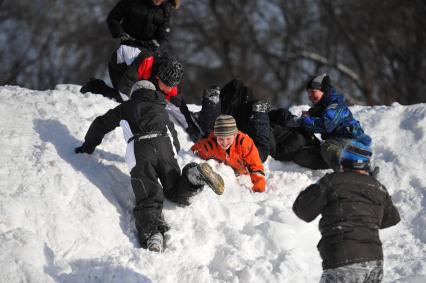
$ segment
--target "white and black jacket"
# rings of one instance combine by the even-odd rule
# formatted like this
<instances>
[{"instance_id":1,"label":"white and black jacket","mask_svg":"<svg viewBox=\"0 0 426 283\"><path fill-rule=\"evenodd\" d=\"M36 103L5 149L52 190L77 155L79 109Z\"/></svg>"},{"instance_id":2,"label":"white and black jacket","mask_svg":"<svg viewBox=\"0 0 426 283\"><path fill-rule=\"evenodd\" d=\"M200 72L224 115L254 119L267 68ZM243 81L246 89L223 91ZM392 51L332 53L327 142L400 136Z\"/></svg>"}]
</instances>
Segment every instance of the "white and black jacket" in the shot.
<instances>
[{"instance_id":1,"label":"white and black jacket","mask_svg":"<svg viewBox=\"0 0 426 283\"><path fill-rule=\"evenodd\" d=\"M153 134L172 137L176 152L179 152L180 146L175 129L169 118L165 108L165 101L162 92L146 89L140 89L132 93L131 98L101 116L99 116L93 121L86 134L83 146L88 150L92 150L101 143L104 136L118 126L122 127L125 139L127 143L126 160L130 171L136 164L134 150L134 139L139 137Z\"/></svg>"}]
</instances>

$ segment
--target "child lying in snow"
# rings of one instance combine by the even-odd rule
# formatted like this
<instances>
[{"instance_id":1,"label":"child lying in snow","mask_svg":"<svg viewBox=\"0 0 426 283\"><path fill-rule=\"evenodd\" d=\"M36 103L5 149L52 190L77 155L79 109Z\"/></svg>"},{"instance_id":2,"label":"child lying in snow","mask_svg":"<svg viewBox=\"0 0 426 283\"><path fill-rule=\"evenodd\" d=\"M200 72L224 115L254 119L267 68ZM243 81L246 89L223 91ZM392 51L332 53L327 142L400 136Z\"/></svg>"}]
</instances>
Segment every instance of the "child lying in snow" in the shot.
<instances>
[{"instance_id":1,"label":"child lying in snow","mask_svg":"<svg viewBox=\"0 0 426 283\"><path fill-rule=\"evenodd\" d=\"M244 133L239 131L237 128L235 119L229 115L221 115L215 120L214 130L208 138L201 140L192 146L191 150L201 158L206 160L211 159L215 159L228 165L234 169L237 174L250 174L253 185L252 190L255 192L264 192L266 184L264 169L263 164L259 156L259 153L252 139Z\"/></svg>"}]
</instances>

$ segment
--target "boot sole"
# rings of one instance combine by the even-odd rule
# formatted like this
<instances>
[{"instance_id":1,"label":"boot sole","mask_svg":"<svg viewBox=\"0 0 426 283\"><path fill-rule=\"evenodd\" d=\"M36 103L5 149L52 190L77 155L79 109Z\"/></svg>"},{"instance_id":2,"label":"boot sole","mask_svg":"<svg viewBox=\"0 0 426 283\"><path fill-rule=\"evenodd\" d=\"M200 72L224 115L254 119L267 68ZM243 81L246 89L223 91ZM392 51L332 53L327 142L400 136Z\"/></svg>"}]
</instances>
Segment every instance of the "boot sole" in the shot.
<instances>
[{"instance_id":1,"label":"boot sole","mask_svg":"<svg viewBox=\"0 0 426 283\"><path fill-rule=\"evenodd\" d=\"M152 245L152 246L148 248L148 250L154 252L158 252L158 253L162 252L162 250L160 246L158 245Z\"/></svg>"},{"instance_id":2,"label":"boot sole","mask_svg":"<svg viewBox=\"0 0 426 283\"><path fill-rule=\"evenodd\" d=\"M207 184L215 193L219 195L223 194L224 190L224 181L222 177L217 173L215 173L211 167L211 166L206 163L200 163L199 166L200 173L202 174Z\"/></svg>"}]
</instances>

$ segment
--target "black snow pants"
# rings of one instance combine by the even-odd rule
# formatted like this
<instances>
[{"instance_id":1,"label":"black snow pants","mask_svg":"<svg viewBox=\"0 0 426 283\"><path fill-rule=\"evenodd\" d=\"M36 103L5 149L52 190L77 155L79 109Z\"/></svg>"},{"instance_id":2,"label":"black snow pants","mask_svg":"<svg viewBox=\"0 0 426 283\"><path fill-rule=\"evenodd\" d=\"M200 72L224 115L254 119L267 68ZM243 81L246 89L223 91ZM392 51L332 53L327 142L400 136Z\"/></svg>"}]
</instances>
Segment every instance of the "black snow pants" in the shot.
<instances>
[{"instance_id":1,"label":"black snow pants","mask_svg":"<svg viewBox=\"0 0 426 283\"><path fill-rule=\"evenodd\" d=\"M133 209L136 227L138 231L140 243L144 247L149 236L155 233L159 232L163 234L169 229L162 217L162 212L164 197L181 205L188 205L190 197L194 195L200 188L194 186L189 183L186 177L182 176L179 166L174 156L172 145L168 137L157 137L157 138L135 141L134 148L136 161L136 165L130 172L131 178L131 182L136 201L134 211Z\"/></svg>"},{"instance_id":2,"label":"black snow pants","mask_svg":"<svg viewBox=\"0 0 426 283\"><path fill-rule=\"evenodd\" d=\"M247 127L245 131L253 140L258 150L261 161L264 162L270 154L274 147L275 147L274 143L274 139L270 125L269 117L267 113L261 112L252 112L248 118L247 123Z\"/></svg>"},{"instance_id":3,"label":"black snow pants","mask_svg":"<svg viewBox=\"0 0 426 283\"><path fill-rule=\"evenodd\" d=\"M202 138L206 138L209 136L210 132L214 130L214 124L217 117L221 114L221 110L220 101L214 102L208 99L207 97L203 96L202 103L201 107L202 105L201 111L198 112L194 115L198 124L203 132Z\"/></svg>"},{"instance_id":4,"label":"black snow pants","mask_svg":"<svg viewBox=\"0 0 426 283\"><path fill-rule=\"evenodd\" d=\"M383 260L375 260L371 261L351 264L331 269L324 269L319 283L344 283L348 282L355 283L378 283L382 282L383 276Z\"/></svg>"},{"instance_id":5,"label":"black snow pants","mask_svg":"<svg viewBox=\"0 0 426 283\"><path fill-rule=\"evenodd\" d=\"M232 115L236 121L238 129L247 134L252 138L259 152L260 157L263 163L264 162L273 149L275 145L271 128L268 114L263 112L258 112L252 111L253 104L258 101L254 96L253 91L240 80L234 79L223 86L220 96L221 110L222 114Z\"/></svg>"}]
</instances>

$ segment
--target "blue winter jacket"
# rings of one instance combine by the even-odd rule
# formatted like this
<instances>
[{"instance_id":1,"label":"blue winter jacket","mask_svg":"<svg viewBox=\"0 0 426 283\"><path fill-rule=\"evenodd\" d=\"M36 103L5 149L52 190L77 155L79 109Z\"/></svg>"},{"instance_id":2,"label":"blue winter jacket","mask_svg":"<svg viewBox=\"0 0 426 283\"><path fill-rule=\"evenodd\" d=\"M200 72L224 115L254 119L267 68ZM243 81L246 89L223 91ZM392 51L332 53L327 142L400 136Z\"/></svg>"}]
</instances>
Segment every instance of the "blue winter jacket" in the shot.
<instances>
[{"instance_id":1,"label":"blue winter jacket","mask_svg":"<svg viewBox=\"0 0 426 283\"><path fill-rule=\"evenodd\" d=\"M344 97L333 88L331 88L315 106L309 109L310 116L300 118L300 125L311 132L316 133L320 133L323 140L335 138L347 138L356 140L368 146L371 144L371 138L366 134L364 132L358 120L354 119L354 118L345 101Z\"/></svg>"}]
</instances>

